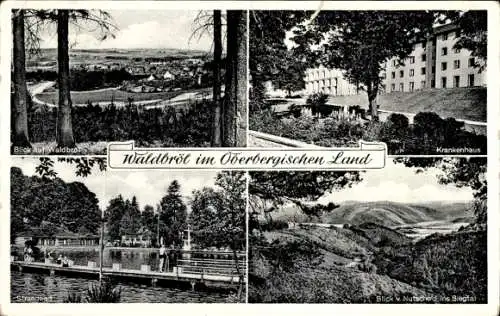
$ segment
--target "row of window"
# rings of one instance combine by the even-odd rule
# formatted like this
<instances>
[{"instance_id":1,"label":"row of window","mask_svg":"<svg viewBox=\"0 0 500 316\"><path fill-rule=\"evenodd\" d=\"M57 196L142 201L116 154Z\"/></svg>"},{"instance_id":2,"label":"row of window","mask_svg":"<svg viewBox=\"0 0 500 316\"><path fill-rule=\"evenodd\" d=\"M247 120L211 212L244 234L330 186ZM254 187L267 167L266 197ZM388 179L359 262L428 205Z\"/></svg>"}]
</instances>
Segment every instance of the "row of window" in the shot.
<instances>
[{"instance_id":1,"label":"row of window","mask_svg":"<svg viewBox=\"0 0 500 316\"><path fill-rule=\"evenodd\" d=\"M448 55L448 48L446 47L442 47L441 50L441 55L444 56ZM462 49L457 48L459 49L455 48L457 49L454 49L454 53L456 54L460 54L461 50Z\"/></svg>"},{"instance_id":2,"label":"row of window","mask_svg":"<svg viewBox=\"0 0 500 316\"><path fill-rule=\"evenodd\" d=\"M460 60L454 60L453 65L454 65L454 69L459 69L461 66ZM470 67L474 67L475 66L475 62L474 58L469 58L468 62L468 66ZM441 70L443 71L447 70L447 62L442 62L441 65ZM426 67L421 67L420 72L421 76L426 74ZM410 69L409 72L409 76L412 77L414 76L414 69ZM404 70L400 70L399 73L399 77L402 78L404 77ZM391 78L394 79L396 78L396 72L393 71L391 74ZM432 69L432 73L435 73L435 68L433 65Z\"/></svg>"},{"instance_id":3,"label":"row of window","mask_svg":"<svg viewBox=\"0 0 500 316\"><path fill-rule=\"evenodd\" d=\"M444 56L448 55L448 49L447 47L443 47L442 49L441 47L441 55ZM407 58L410 64L414 64L415 62L415 56L410 56ZM425 53L420 56L422 62L425 62L427 58L426 59L427 55ZM396 67L398 66L398 62L395 58L392 63L394 67ZM461 50L462 49L454 49L454 53L459 54L460 54Z\"/></svg>"},{"instance_id":4,"label":"row of window","mask_svg":"<svg viewBox=\"0 0 500 316\"><path fill-rule=\"evenodd\" d=\"M475 86L475 75L473 74L469 74L467 78L468 79L467 84L467 86L471 87ZM453 76L453 87L460 87L460 76ZM444 88L448 88L448 86L447 77L441 77L441 87ZM406 90L411 92L415 90L415 83L413 82L409 82L408 90ZM399 89L398 91L403 92L405 91L404 87L405 89L404 83L399 83ZM422 89L426 88L426 81L424 80L420 82L420 89ZM392 92L396 91L396 84L392 83L394 84L391 84L391 92ZM435 88L435 81L431 79L431 88Z\"/></svg>"},{"instance_id":5,"label":"row of window","mask_svg":"<svg viewBox=\"0 0 500 316\"><path fill-rule=\"evenodd\" d=\"M308 80L312 80L319 79L328 78L328 77L333 75L333 73L331 74L329 74L330 71L328 70L318 71L313 70L313 72L310 72L307 76Z\"/></svg>"}]
</instances>

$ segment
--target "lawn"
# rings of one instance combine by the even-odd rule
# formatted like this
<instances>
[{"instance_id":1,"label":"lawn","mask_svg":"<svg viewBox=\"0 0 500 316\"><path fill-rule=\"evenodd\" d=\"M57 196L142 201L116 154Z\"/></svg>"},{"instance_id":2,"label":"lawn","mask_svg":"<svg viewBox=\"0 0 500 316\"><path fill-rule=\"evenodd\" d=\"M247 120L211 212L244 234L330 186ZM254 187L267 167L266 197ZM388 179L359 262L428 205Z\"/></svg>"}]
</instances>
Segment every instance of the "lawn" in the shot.
<instances>
[{"instance_id":1,"label":"lawn","mask_svg":"<svg viewBox=\"0 0 500 316\"><path fill-rule=\"evenodd\" d=\"M378 95L378 101L381 110L410 113L429 112L434 112L445 118L450 117L458 119L486 122L487 113L486 98L486 93L487 89L484 87L475 87L471 88L430 89L412 92L395 92ZM328 103L332 104L353 105L360 105L367 108L368 100L366 94L362 93L358 95L346 96L332 96L328 99Z\"/></svg>"},{"instance_id":2,"label":"lawn","mask_svg":"<svg viewBox=\"0 0 500 316\"><path fill-rule=\"evenodd\" d=\"M135 93L119 90L109 90L91 91L71 92L71 96L73 104L85 104L89 101L93 103L100 102L111 102L112 98L116 102L128 102L128 97L133 98L133 101L157 100L158 99L167 100L187 92L200 92L207 89L186 90L165 92L143 93ZM58 92L57 90L53 92L46 92L35 95L41 101L52 104L57 104L58 100Z\"/></svg>"}]
</instances>

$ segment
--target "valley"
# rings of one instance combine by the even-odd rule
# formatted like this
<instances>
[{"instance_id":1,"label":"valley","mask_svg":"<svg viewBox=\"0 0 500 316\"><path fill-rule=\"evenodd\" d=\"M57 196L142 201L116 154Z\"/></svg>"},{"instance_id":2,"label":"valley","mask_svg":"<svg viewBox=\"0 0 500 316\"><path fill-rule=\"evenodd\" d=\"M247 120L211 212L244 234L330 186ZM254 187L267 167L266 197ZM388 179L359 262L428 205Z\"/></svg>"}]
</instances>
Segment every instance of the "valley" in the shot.
<instances>
[{"instance_id":1,"label":"valley","mask_svg":"<svg viewBox=\"0 0 500 316\"><path fill-rule=\"evenodd\" d=\"M270 302L319 303L323 302L342 303L449 303L452 297L458 298L468 296L472 298L469 302L486 301L486 289L481 283L486 277L486 232L474 230L470 224L474 222L469 203L455 202L435 202L412 204L389 202L361 202L347 201L332 211L315 218L304 215L295 207L288 205L275 213L272 220L283 225L275 224L276 229L269 228L254 236L249 296L249 301Z\"/></svg>"}]
</instances>

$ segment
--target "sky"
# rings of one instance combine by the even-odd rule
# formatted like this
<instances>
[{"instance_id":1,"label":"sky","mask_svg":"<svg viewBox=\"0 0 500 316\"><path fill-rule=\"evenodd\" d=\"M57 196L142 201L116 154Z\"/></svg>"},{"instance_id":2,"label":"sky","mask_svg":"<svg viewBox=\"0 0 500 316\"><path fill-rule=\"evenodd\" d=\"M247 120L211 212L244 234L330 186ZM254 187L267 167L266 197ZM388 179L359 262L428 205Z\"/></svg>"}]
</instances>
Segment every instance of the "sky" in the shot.
<instances>
[{"instance_id":1,"label":"sky","mask_svg":"<svg viewBox=\"0 0 500 316\"><path fill-rule=\"evenodd\" d=\"M406 167L402 164L394 164L392 160L388 158L387 165L384 169L367 171L362 174L363 181L352 186L352 188L334 192L323 197L317 201L321 203L349 201L361 201L365 202L374 201L390 201L404 203L412 203L438 201L469 201L473 199L472 190L466 187L458 188L453 185L443 185L438 183L436 175L438 175L440 171L434 168L422 173L416 174L416 168L410 168Z\"/></svg>"},{"instance_id":2,"label":"sky","mask_svg":"<svg viewBox=\"0 0 500 316\"><path fill-rule=\"evenodd\" d=\"M75 176L76 167L67 163L55 161L54 170L58 173L58 177L67 182L80 182L86 185L89 190L96 194L99 201L99 207L103 210L107 207L110 200L121 194L126 199L131 199L135 195L142 210L147 203L155 207L164 195L171 181L176 180L180 183L181 193L185 202L188 203L193 189L201 189L206 186L211 187L214 185L217 171L168 171L164 170L150 171L113 171L101 172L98 167L94 167L92 174L87 177ZM21 168L24 174L30 176L35 175L35 168L39 163L39 159L30 157L14 157L12 165Z\"/></svg>"},{"instance_id":3,"label":"sky","mask_svg":"<svg viewBox=\"0 0 500 316\"><path fill-rule=\"evenodd\" d=\"M200 39L196 36L189 40L191 35L198 25L194 21L200 11L153 10L142 10L139 8L133 11L127 10L112 10L106 11L111 15L114 25L119 28L115 33L116 38L110 38L103 41L99 40L99 30L95 31L95 26L87 25L80 29L70 24L70 30L69 41L72 48L76 49L121 48L169 48L210 51L212 43L211 31L205 32ZM40 46L43 48L57 48L57 35L54 25L45 30L42 36L42 42Z\"/></svg>"},{"instance_id":4,"label":"sky","mask_svg":"<svg viewBox=\"0 0 500 316\"><path fill-rule=\"evenodd\" d=\"M192 191L206 186L210 187L214 186L217 171L202 171L198 170L188 171L163 170L149 171L112 171L108 169L106 173L99 171L97 167L94 168L91 175L87 177L80 177L75 175L75 166L69 164L55 161L54 169L60 178L67 182L79 181L85 184L98 197L100 209L105 209L111 199L120 194L125 198L131 199L135 195L142 210L147 203L155 207L164 195L170 183L175 179L180 183L184 201L188 204ZM432 168L425 172L417 174L415 168L408 168L401 164L395 164L388 158L386 168L379 170L370 170L362 173L363 181L354 185L350 188L328 194L317 201L321 203L349 201L390 201L404 203L412 203L436 201L471 201L473 198L471 189L466 187L458 188L453 185L443 185L438 183L436 176L440 172L438 169ZM26 157L14 157L13 166L20 167L25 175L32 176L39 162L38 158Z\"/></svg>"}]
</instances>

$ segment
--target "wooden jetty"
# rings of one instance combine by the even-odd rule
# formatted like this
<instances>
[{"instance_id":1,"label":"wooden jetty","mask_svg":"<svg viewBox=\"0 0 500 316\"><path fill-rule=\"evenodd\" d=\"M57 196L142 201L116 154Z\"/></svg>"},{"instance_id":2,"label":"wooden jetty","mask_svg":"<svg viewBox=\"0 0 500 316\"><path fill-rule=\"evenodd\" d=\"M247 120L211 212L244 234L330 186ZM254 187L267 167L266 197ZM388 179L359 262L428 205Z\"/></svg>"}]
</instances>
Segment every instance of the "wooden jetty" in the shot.
<instances>
[{"instance_id":1,"label":"wooden jetty","mask_svg":"<svg viewBox=\"0 0 500 316\"><path fill-rule=\"evenodd\" d=\"M102 272L104 276L115 278L124 281L138 281L136 280L149 281L152 285L156 285L160 281L167 281L190 284L193 291L199 285L206 287L226 288L229 289L238 287L240 277L232 272L232 270L216 271L214 272L212 267L206 269L199 267L202 269L187 269L184 272L183 266L175 267L172 272L147 271L130 269L124 269L119 266L115 266L111 268L103 267ZM47 273L51 275L59 274L63 275L80 276L92 278L99 278L99 267L76 265L64 267L59 264L55 264L39 262L11 261L11 268L17 269L22 272L26 271ZM244 265L242 268L244 282L246 282L246 269Z\"/></svg>"}]
</instances>

